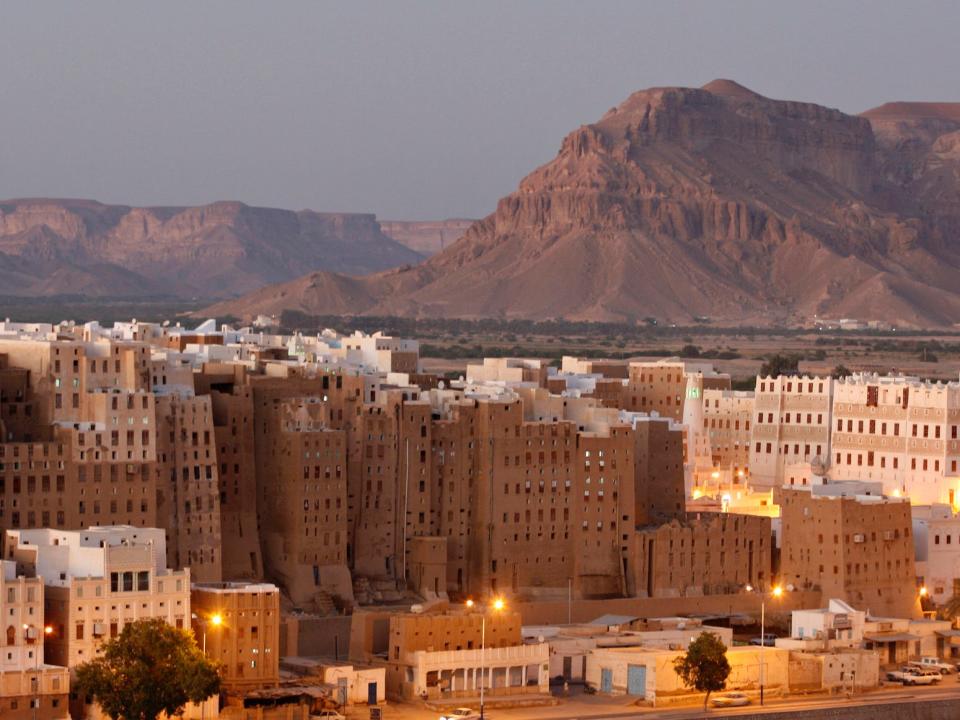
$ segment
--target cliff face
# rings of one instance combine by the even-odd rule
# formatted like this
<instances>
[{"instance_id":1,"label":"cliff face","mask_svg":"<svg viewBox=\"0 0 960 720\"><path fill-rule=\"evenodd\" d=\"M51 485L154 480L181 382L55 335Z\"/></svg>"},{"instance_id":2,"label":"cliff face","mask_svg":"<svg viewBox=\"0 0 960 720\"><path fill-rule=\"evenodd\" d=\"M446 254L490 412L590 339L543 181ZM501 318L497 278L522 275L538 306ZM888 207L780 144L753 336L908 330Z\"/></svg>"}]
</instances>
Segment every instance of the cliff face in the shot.
<instances>
[{"instance_id":1,"label":"cliff face","mask_svg":"<svg viewBox=\"0 0 960 720\"><path fill-rule=\"evenodd\" d=\"M490 216L472 225L459 241L420 266L350 280L348 287L356 313L470 317L490 316L628 321L649 316L680 323L705 315L728 323L791 324L808 321L813 315L877 318L913 325L944 325L960 321L960 289L954 280L960 263L956 240L960 227L960 105L895 104L856 117L815 104L770 100L730 81L718 80L702 88L655 88L635 93L596 122L567 135L556 158L527 176ZM265 306L276 312L294 297L300 310L330 313L331 295L344 281L318 275L218 308L246 314ZM304 287L325 287L324 300L303 294Z\"/></svg>"},{"instance_id":2,"label":"cliff face","mask_svg":"<svg viewBox=\"0 0 960 720\"><path fill-rule=\"evenodd\" d=\"M380 225L383 232L392 239L413 250L426 256L432 255L443 250L461 237L474 221L463 219L448 219L437 221L401 221L381 220Z\"/></svg>"},{"instance_id":3,"label":"cliff face","mask_svg":"<svg viewBox=\"0 0 960 720\"><path fill-rule=\"evenodd\" d=\"M250 291L261 286L294 278L308 270L322 269L345 273L363 274L422 260L422 256L383 235L374 215L302 212L252 207L238 202L222 202L200 207L170 208L140 208L104 205L93 201L32 199L0 201L0 276L7 280L0 294L48 295L66 292L102 296L160 294L184 296L221 297Z\"/></svg>"}]
</instances>

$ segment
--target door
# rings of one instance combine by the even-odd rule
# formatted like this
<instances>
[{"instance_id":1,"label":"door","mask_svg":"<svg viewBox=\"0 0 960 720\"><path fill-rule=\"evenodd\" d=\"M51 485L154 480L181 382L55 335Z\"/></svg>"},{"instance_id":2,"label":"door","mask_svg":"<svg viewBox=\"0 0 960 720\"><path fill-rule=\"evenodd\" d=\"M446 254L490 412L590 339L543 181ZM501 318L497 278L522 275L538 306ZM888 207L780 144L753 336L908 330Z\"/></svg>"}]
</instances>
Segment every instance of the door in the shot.
<instances>
[{"instance_id":1,"label":"door","mask_svg":"<svg viewBox=\"0 0 960 720\"><path fill-rule=\"evenodd\" d=\"M627 688L627 695L636 696L641 698L645 697L646 681L646 665L628 665Z\"/></svg>"},{"instance_id":2,"label":"door","mask_svg":"<svg viewBox=\"0 0 960 720\"><path fill-rule=\"evenodd\" d=\"M368 700L367 698L368 705L377 705L377 682L369 682L368 685Z\"/></svg>"},{"instance_id":3,"label":"door","mask_svg":"<svg viewBox=\"0 0 960 720\"><path fill-rule=\"evenodd\" d=\"M607 668L601 668L601 692L606 693L612 693L612 670Z\"/></svg>"},{"instance_id":4,"label":"door","mask_svg":"<svg viewBox=\"0 0 960 720\"><path fill-rule=\"evenodd\" d=\"M572 656L565 656L563 659L563 672L562 670L563 678L568 681L572 679Z\"/></svg>"}]
</instances>

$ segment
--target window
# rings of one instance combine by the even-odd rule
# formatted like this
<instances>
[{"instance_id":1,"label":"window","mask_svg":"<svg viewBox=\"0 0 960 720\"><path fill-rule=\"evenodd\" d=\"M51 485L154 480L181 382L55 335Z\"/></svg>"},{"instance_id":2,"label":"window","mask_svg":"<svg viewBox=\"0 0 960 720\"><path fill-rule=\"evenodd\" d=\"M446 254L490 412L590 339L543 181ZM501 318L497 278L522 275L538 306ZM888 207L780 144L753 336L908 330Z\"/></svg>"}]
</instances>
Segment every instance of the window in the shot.
<instances>
[{"instance_id":1,"label":"window","mask_svg":"<svg viewBox=\"0 0 960 720\"><path fill-rule=\"evenodd\" d=\"M149 591L149 571L139 571L137 574L137 591Z\"/></svg>"}]
</instances>

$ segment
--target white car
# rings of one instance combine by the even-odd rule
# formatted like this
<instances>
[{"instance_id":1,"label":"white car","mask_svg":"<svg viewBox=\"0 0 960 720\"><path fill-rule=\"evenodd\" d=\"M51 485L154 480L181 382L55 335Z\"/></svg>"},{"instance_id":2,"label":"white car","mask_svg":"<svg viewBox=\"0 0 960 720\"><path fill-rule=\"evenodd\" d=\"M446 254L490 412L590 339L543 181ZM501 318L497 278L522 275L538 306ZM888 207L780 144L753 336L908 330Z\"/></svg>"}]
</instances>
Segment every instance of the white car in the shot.
<instances>
[{"instance_id":1,"label":"white car","mask_svg":"<svg viewBox=\"0 0 960 720\"><path fill-rule=\"evenodd\" d=\"M888 681L900 682L905 685L931 685L939 679L931 675L923 675L902 670L898 671L890 671L885 674Z\"/></svg>"},{"instance_id":2,"label":"white car","mask_svg":"<svg viewBox=\"0 0 960 720\"><path fill-rule=\"evenodd\" d=\"M926 668L930 668L938 671L945 675L957 672L956 666L948 662L942 661L935 657L926 656L919 659L919 660L910 664Z\"/></svg>"},{"instance_id":3,"label":"white car","mask_svg":"<svg viewBox=\"0 0 960 720\"><path fill-rule=\"evenodd\" d=\"M438 720L479 720L480 716L479 712L473 710L469 708L462 707L446 713L440 716Z\"/></svg>"},{"instance_id":4,"label":"white car","mask_svg":"<svg viewBox=\"0 0 960 720\"><path fill-rule=\"evenodd\" d=\"M749 697L742 693L734 692L730 692L711 698L710 704L715 707L739 707L749 705L751 701Z\"/></svg>"}]
</instances>

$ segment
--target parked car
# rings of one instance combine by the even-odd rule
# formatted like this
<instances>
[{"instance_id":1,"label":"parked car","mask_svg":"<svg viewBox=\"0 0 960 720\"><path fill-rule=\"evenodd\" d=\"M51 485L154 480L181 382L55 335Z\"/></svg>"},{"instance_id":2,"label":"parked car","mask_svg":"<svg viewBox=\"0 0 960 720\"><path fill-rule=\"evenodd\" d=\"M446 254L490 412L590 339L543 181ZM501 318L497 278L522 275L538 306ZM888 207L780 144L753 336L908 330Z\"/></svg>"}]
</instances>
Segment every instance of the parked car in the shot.
<instances>
[{"instance_id":1,"label":"parked car","mask_svg":"<svg viewBox=\"0 0 960 720\"><path fill-rule=\"evenodd\" d=\"M885 673L888 681L899 682L905 685L930 685L937 681L934 676L930 675L918 674L901 670L896 670Z\"/></svg>"},{"instance_id":2,"label":"parked car","mask_svg":"<svg viewBox=\"0 0 960 720\"><path fill-rule=\"evenodd\" d=\"M322 710L318 712L311 713L310 718L312 720L346 720L345 716L334 710Z\"/></svg>"},{"instance_id":3,"label":"parked car","mask_svg":"<svg viewBox=\"0 0 960 720\"><path fill-rule=\"evenodd\" d=\"M920 658L912 664L918 665L924 668L931 668L939 671L944 675L951 674L957 672L957 667L953 664L931 656L925 656Z\"/></svg>"},{"instance_id":4,"label":"parked car","mask_svg":"<svg viewBox=\"0 0 960 720\"><path fill-rule=\"evenodd\" d=\"M932 668L924 668L909 662L908 664L900 669L903 671L914 675L932 677L933 682L939 683L942 679L942 674L939 670Z\"/></svg>"},{"instance_id":5,"label":"parked car","mask_svg":"<svg viewBox=\"0 0 960 720\"><path fill-rule=\"evenodd\" d=\"M439 720L479 720L480 716L479 712L473 710L469 708L463 707L445 713L439 717Z\"/></svg>"},{"instance_id":6,"label":"parked car","mask_svg":"<svg viewBox=\"0 0 960 720\"><path fill-rule=\"evenodd\" d=\"M749 705L751 701L747 695L737 692L729 692L711 698L710 704L715 707L737 707Z\"/></svg>"},{"instance_id":7,"label":"parked car","mask_svg":"<svg viewBox=\"0 0 960 720\"><path fill-rule=\"evenodd\" d=\"M775 645L776 635L768 633L765 634L754 638L749 641L750 645L771 647Z\"/></svg>"}]
</instances>

